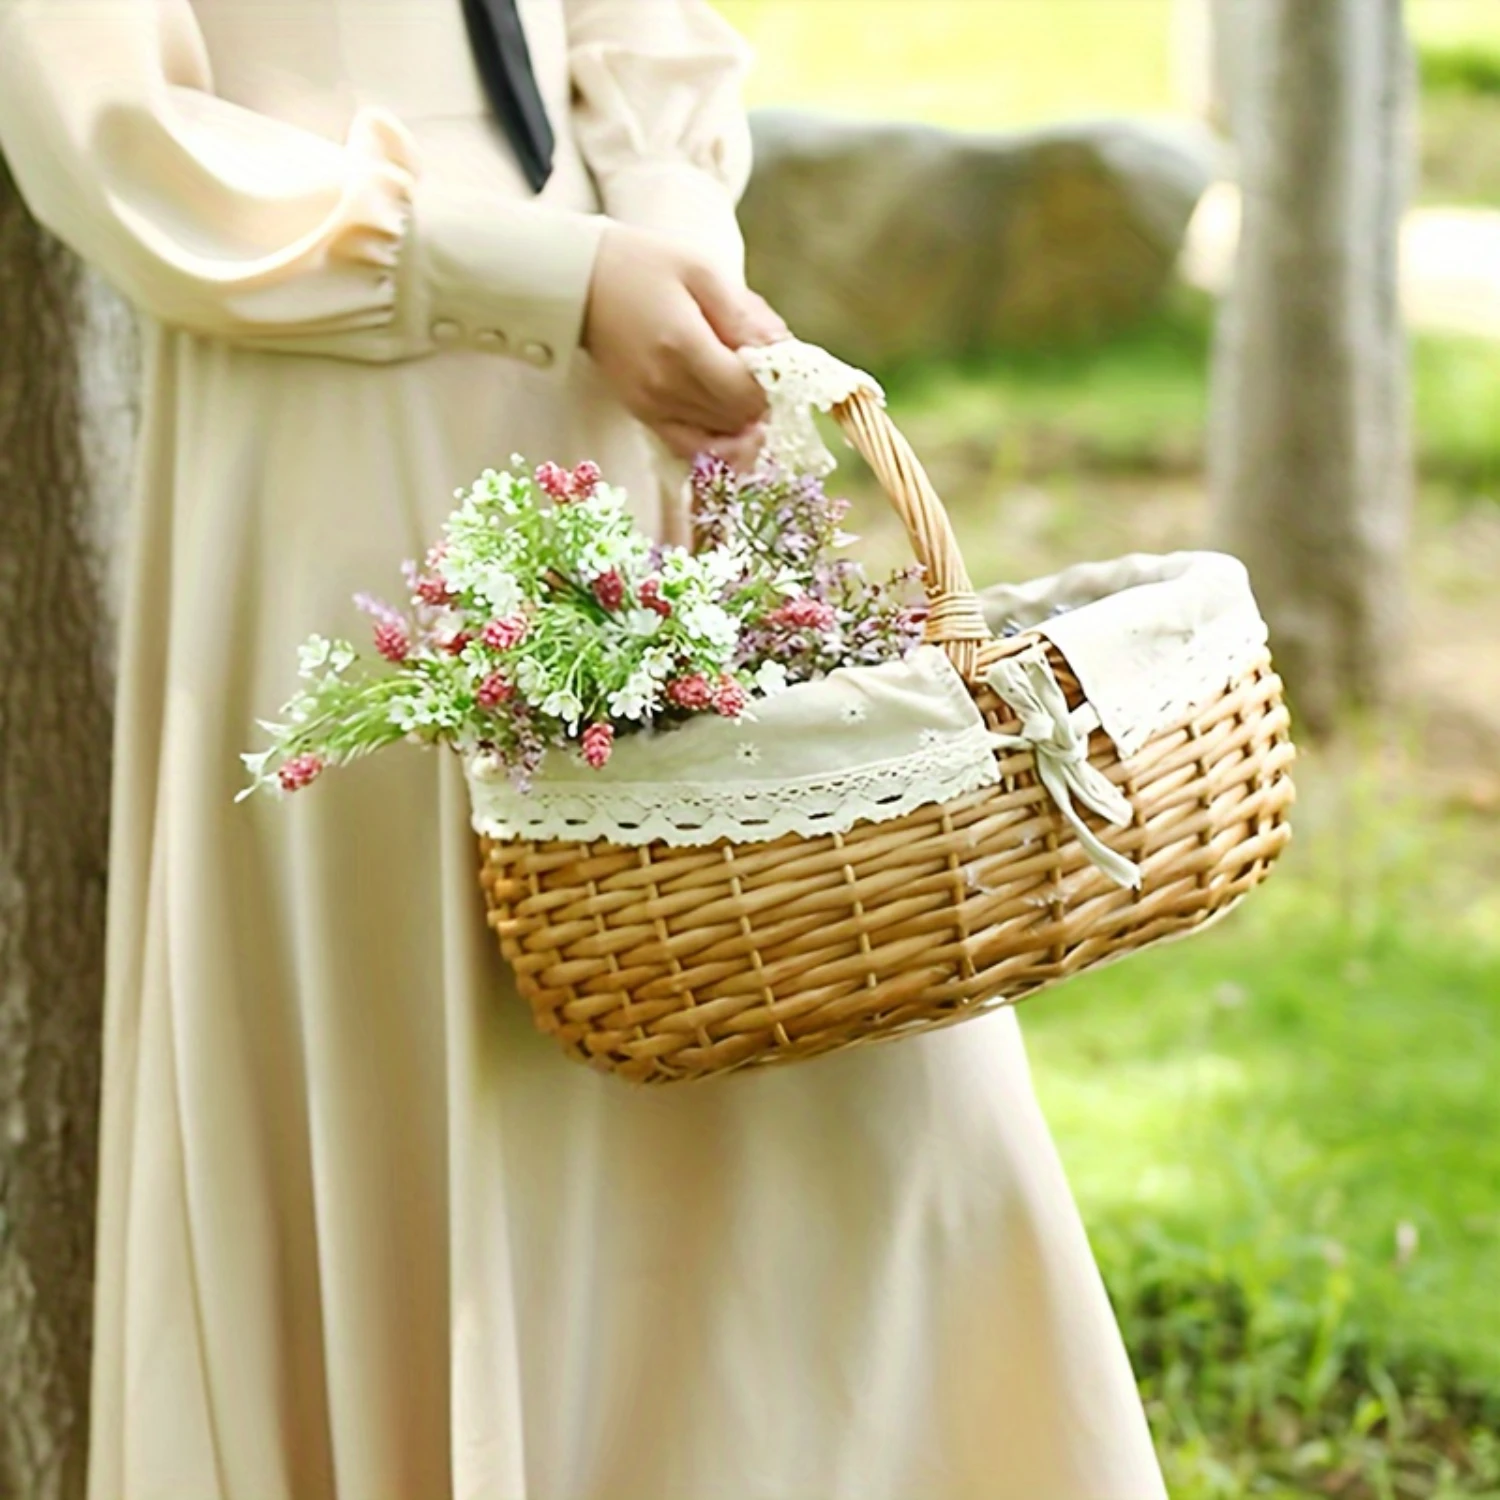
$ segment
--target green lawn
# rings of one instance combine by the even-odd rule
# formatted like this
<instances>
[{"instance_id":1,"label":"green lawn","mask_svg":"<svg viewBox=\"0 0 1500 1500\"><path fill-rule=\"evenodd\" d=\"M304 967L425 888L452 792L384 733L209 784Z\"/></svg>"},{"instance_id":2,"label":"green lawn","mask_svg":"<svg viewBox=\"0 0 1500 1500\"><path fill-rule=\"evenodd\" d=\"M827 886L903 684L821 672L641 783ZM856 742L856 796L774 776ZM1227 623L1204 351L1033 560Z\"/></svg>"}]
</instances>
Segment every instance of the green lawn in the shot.
<instances>
[{"instance_id":1,"label":"green lawn","mask_svg":"<svg viewBox=\"0 0 1500 1500\"><path fill-rule=\"evenodd\" d=\"M1213 310L1207 298L1184 290L1154 319L1102 345L1035 351L1000 351L978 360L881 371L907 422L933 447L989 445L994 461L1024 472L1062 468L1194 472L1201 468L1205 437ZM1427 477L1500 494L1500 343L1451 335L1420 335L1413 340L1413 398L1420 464Z\"/></svg>"},{"instance_id":2,"label":"green lawn","mask_svg":"<svg viewBox=\"0 0 1500 1500\"><path fill-rule=\"evenodd\" d=\"M1392 810L1386 792L1326 765L1303 772L1320 808L1304 809L1296 854L1224 929L1090 976L1025 1011L1036 1078L1126 1326L1180 1500L1259 1493L1274 1475L1311 1493L1394 1495L1500 1494L1500 994L1500 889L1473 866L1474 832L1431 826L1421 807ZM1324 1489L1343 1474L1349 1489Z\"/></svg>"},{"instance_id":3,"label":"green lawn","mask_svg":"<svg viewBox=\"0 0 1500 1500\"><path fill-rule=\"evenodd\" d=\"M754 45L757 60L749 91L752 104L819 109L854 116L913 119L969 130L1010 128L1060 119L1111 114L1166 114L1185 108L1188 49L1173 26L1174 0L850 0L717 0L718 6ZM1430 200L1500 204L1500 99L1485 82L1500 80L1500 5L1493 0L1408 0L1408 15L1430 85L1423 121L1423 196Z\"/></svg>"},{"instance_id":4,"label":"green lawn","mask_svg":"<svg viewBox=\"0 0 1500 1500\"><path fill-rule=\"evenodd\" d=\"M1173 0L833 0L717 0L717 6L753 44L758 58L750 95L754 104L813 107L864 115L919 119L961 128L995 128L1074 116L1129 112L1159 113L1181 108L1184 47L1173 25ZM1500 53L1500 8L1490 0L1408 0L1408 17L1418 45L1425 51Z\"/></svg>"}]
</instances>

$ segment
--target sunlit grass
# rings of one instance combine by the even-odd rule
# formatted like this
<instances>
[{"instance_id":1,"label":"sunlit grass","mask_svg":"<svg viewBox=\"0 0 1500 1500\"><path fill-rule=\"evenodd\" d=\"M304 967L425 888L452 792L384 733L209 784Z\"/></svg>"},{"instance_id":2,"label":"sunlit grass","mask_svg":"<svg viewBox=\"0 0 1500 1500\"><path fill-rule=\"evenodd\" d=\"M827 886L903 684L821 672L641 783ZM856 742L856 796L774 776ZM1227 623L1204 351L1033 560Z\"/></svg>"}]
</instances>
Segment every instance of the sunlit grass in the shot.
<instances>
[{"instance_id":1,"label":"sunlit grass","mask_svg":"<svg viewBox=\"0 0 1500 1500\"><path fill-rule=\"evenodd\" d=\"M1272 1493L1271 1478L1306 1475L1307 1493L1347 1492L1330 1482L1344 1473L1351 1494L1480 1495L1500 1485L1500 1446L1489 1436L1500 1413L1500 1059L1500 930L1485 891L1483 830L1444 822L1387 775L1347 761L1306 765L1299 842L1282 870L1221 930L1086 977L1025 1009L1034 1072L1137 1360L1180 1499ZM1379 1489L1380 1474L1404 1476L1400 1488Z\"/></svg>"},{"instance_id":2,"label":"sunlit grass","mask_svg":"<svg viewBox=\"0 0 1500 1500\"><path fill-rule=\"evenodd\" d=\"M719 7L753 44L758 58L750 95L754 104L820 108L844 114L921 120L967 129L985 129L1070 116L1125 112L1161 112L1172 108L1171 0L864 0L719 0Z\"/></svg>"},{"instance_id":3,"label":"sunlit grass","mask_svg":"<svg viewBox=\"0 0 1500 1500\"><path fill-rule=\"evenodd\" d=\"M1195 51L1174 0L717 0L718 7L757 49L750 94L752 104L814 108L856 116L902 118L978 130L1105 114L1158 114L1182 109L1191 93ZM1500 6L1492 0L1415 0L1406 7L1418 46L1500 50Z\"/></svg>"}]
</instances>

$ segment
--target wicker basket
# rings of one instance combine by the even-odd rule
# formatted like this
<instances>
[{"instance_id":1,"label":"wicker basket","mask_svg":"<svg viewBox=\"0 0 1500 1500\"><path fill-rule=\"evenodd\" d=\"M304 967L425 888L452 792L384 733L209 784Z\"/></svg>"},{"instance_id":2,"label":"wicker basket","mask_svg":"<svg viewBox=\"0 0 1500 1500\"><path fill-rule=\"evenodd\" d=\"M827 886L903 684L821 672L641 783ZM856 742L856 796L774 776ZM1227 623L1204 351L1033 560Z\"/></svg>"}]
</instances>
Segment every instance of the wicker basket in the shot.
<instances>
[{"instance_id":1,"label":"wicker basket","mask_svg":"<svg viewBox=\"0 0 1500 1500\"><path fill-rule=\"evenodd\" d=\"M1001 751L999 783L948 803L838 835L692 848L481 840L483 886L491 925L540 1026L576 1058L635 1082L662 1083L783 1062L944 1025L1021 998L1087 968L1206 924L1262 881L1289 837L1292 749L1280 682L1265 655L1215 700L1157 735L1125 763L1103 733L1093 736L1089 759L1130 798L1135 821L1110 841L1142 868L1139 889L1123 889L1095 870L1038 778L1030 751ZM992 730L1014 732L1016 716L982 681L993 662L1037 643L1034 632L996 641L986 625L944 509L913 453L875 400L859 393L833 413L894 502L926 571L931 608L926 638L946 650ZM1083 696L1068 665L1050 645L1050 665L1073 705Z\"/></svg>"}]
</instances>

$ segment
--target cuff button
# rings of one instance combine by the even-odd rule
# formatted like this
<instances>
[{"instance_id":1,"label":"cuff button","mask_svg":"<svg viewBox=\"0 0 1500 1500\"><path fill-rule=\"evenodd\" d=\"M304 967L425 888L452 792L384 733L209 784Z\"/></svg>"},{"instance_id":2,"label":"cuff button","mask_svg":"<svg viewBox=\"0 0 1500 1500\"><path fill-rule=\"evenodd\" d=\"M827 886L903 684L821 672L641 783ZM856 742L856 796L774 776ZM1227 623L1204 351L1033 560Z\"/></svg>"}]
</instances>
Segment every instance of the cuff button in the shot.
<instances>
[{"instance_id":1,"label":"cuff button","mask_svg":"<svg viewBox=\"0 0 1500 1500\"><path fill-rule=\"evenodd\" d=\"M550 345L536 341L528 341L521 346L520 355L524 361L539 369L549 368L554 362L555 358L554 352Z\"/></svg>"},{"instance_id":2,"label":"cuff button","mask_svg":"<svg viewBox=\"0 0 1500 1500\"><path fill-rule=\"evenodd\" d=\"M476 346L488 353L503 354L508 350L509 342L507 335L502 331L494 329L482 329L475 336Z\"/></svg>"},{"instance_id":3,"label":"cuff button","mask_svg":"<svg viewBox=\"0 0 1500 1500\"><path fill-rule=\"evenodd\" d=\"M432 339L439 343L450 344L456 342L461 336L463 331L461 325L452 319L438 319L431 324L430 331Z\"/></svg>"}]
</instances>

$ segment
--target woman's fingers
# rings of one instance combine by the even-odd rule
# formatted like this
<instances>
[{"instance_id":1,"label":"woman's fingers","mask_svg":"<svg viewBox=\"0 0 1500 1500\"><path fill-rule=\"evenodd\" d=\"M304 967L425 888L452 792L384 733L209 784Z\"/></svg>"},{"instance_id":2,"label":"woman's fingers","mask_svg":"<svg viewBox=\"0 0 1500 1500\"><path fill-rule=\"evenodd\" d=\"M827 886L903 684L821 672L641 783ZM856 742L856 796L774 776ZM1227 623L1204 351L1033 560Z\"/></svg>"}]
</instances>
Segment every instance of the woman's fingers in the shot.
<instances>
[{"instance_id":1,"label":"woman's fingers","mask_svg":"<svg viewBox=\"0 0 1500 1500\"><path fill-rule=\"evenodd\" d=\"M764 394L734 349L784 335L784 326L761 300L667 240L619 225L610 225L600 241L585 319L584 344L623 402L638 418L660 431L672 430L677 447L689 442L688 431L700 435L743 434L767 410Z\"/></svg>"},{"instance_id":2,"label":"woman's fingers","mask_svg":"<svg viewBox=\"0 0 1500 1500\"><path fill-rule=\"evenodd\" d=\"M746 287L728 282L710 267L695 263L689 270L686 281L705 318L721 343L731 349L774 342L791 337L786 324L764 299Z\"/></svg>"}]
</instances>

